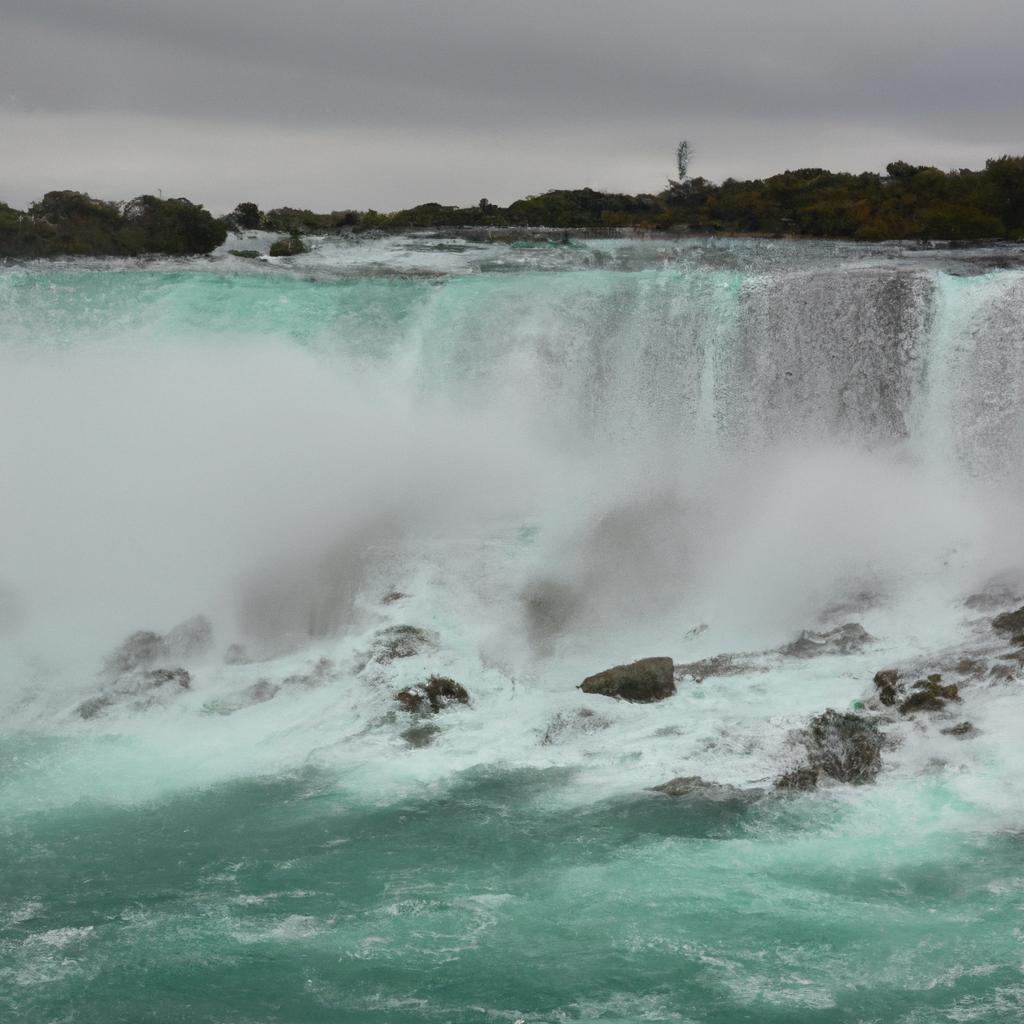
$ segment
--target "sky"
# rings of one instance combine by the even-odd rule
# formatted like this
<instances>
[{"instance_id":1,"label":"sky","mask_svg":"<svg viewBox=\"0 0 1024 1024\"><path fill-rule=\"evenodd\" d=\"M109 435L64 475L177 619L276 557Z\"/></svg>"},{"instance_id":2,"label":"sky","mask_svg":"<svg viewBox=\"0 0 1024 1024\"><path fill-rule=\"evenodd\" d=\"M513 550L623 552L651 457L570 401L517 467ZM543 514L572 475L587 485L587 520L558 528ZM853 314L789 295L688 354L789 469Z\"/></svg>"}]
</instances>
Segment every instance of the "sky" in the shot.
<instances>
[{"instance_id":1,"label":"sky","mask_svg":"<svg viewBox=\"0 0 1024 1024\"><path fill-rule=\"evenodd\" d=\"M759 177L796 167L881 171L893 158L948 168L981 167L988 156L1024 152L1024 1L1013 0L450 0L0 0L0 200L22 207L52 188L75 188L112 200L147 193L184 195L221 214L242 201L330 210L373 208L386 211L428 201L467 205L484 198L500 203L561 186L657 193L674 174L676 143L686 137L694 149L690 172L712 179Z\"/></svg>"}]
</instances>

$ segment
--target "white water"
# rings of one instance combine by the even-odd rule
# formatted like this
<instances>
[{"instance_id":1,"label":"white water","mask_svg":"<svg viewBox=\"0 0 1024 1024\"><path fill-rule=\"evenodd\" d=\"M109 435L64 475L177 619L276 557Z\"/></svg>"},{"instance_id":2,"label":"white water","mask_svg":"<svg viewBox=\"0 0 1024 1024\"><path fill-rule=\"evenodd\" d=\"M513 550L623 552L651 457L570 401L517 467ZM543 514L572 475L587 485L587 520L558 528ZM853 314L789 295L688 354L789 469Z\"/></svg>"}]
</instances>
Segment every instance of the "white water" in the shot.
<instances>
[{"instance_id":1,"label":"white water","mask_svg":"<svg viewBox=\"0 0 1024 1024\"><path fill-rule=\"evenodd\" d=\"M1024 275L1005 271L967 278L864 250L739 243L704 247L601 243L575 251L405 243L324 243L295 268L254 266L226 257L186 265L33 267L0 271L0 397L2 685L0 695L9 724L76 737L111 736L34 777L32 800L65 802L87 794L139 799L165 788L309 763L342 763L350 786L416 786L479 762L586 765L594 793L636 788L689 772L748 786L776 776L787 761L787 732L813 712L866 696L878 667L987 639L987 617L963 609L961 599L1000 573L1019 578L1024 561ZM766 658L769 671L693 685L668 704L641 708L580 696L573 687L589 672L646 655L670 654L678 663L721 652L774 648L804 629L856 619L879 640L866 654L794 664ZM144 714L116 708L100 720L80 722L74 708L103 687L102 657L133 629L164 629L199 611L213 617L217 650L191 665L193 690ZM406 750L391 695L434 671L453 676L469 688L473 707L445 713L441 738L427 750ZM1002 689L977 698L985 735L972 746L933 736L890 757L891 772L914 772L936 756L1016 765ZM355 671L377 628L402 622L438 632L438 650L375 670ZM292 691L230 715L204 713L258 681L305 672L323 655L334 663L327 687ZM594 731L571 725L543 744L553 719L587 705L610 725ZM569 595L542 625L531 624L524 596L540 592ZM220 656L234 640L276 657L257 665L225 666ZM410 596L390 606L380 600L393 589Z\"/></svg>"}]
</instances>

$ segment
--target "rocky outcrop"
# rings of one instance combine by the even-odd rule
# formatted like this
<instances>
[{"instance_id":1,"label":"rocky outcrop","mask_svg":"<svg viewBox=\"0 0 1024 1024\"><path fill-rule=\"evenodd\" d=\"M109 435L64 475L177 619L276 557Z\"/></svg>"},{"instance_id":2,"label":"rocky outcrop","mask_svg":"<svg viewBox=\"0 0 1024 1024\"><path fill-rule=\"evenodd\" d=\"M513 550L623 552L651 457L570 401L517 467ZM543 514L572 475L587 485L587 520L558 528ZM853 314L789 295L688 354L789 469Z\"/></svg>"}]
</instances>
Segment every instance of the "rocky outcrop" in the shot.
<instances>
[{"instance_id":1,"label":"rocky outcrop","mask_svg":"<svg viewBox=\"0 0 1024 1024\"><path fill-rule=\"evenodd\" d=\"M1024 633L1024 605L1020 608L1011 612L1006 612L995 617L992 621L992 628L998 631L1015 634L1020 633Z\"/></svg>"},{"instance_id":2,"label":"rocky outcrop","mask_svg":"<svg viewBox=\"0 0 1024 1024\"><path fill-rule=\"evenodd\" d=\"M437 649L438 645L438 634L410 625L402 624L381 629L373 636L366 663L373 662L382 666L389 665L392 661L416 656Z\"/></svg>"},{"instance_id":3,"label":"rocky outcrop","mask_svg":"<svg viewBox=\"0 0 1024 1024\"><path fill-rule=\"evenodd\" d=\"M941 711L949 701L960 702L959 689L956 684L943 685L941 675L933 674L926 679L918 680L911 686L909 695L899 703L898 709L902 715L913 714L922 711Z\"/></svg>"},{"instance_id":4,"label":"rocky outcrop","mask_svg":"<svg viewBox=\"0 0 1024 1024\"><path fill-rule=\"evenodd\" d=\"M900 673L894 669L888 669L877 672L873 678L873 682L878 692L880 702L885 706L893 706L897 703L899 696L899 685Z\"/></svg>"},{"instance_id":5,"label":"rocky outcrop","mask_svg":"<svg viewBox=\"0 0 1024 1024\"><path fill-rule=\"evenodd\" d=\"M859 714L828 709L821 714L813 717L806 728L798 735L807 752L806 763L784 774L775 784L777 789L792 790L813 789L823 776L838 782L850 784L862 784L874 781L881 768L881 755L884 739L876 721Z\"/></svg>"},{"instance_id":6,"label":"rocky outcrop","mask_svg":"<svg viewBox=\"0 0 1024 1024\"><path fill-rule=\"evenodd\" d=\"M470 704L469 694L461 684L447 677L432 675L427 682L400 690L394 697L403 710L416 714L434 714L454 704Z\"/></svg>"},{"instance_id":7,"label":"rocky outcrop","mask_svg":"<svg viewBox=\"0 0 1024 1024\"><path fill-rule=\"evenodd\" d=\"M671 657L650 657L625 665L616 666L586 678L579 687L584 693L601 695L636 703L651 703L673 696L676 692L673 663Z\"/></svg>"},{"instance_id":8,"label":"rocky outcrop","mask_svg":"<svg viewBox=\"0 0 1024 1024\"><path fill-rule=\"evenodd\" d=\"M168 655L175 660L182 660L201 656L207 653L213 646L214 641L212 623L205 615L197 615L179 624L169 631L164 638L164 646Z\"/></svg>"},{"instance_id":9,"label":"rocky outcrop","mask_svg":"<svg viewBox=\"0 0 1024 1024\"><path fill-rule=\"evenodd\" d=\"M844 655L858 652L875 639L858 623L847 623L828 631L820 632L804 630L796 640L778 649L783 656L806 658L824 655Z\"/></svg>"},{"instance_id":10,"label":"rocky outcrop","mask_svg":"<svg viewBox=\"0 0 1024 1024\"><path fill-rule=\"evenodd\" d=\"M76 710L82 719L92 719L100 716L115 706L126 706L133 710L144 710L156 703L191 688L191 677L188 671L182 668L170 669L162 668L124 677L116 684L106 689L103 693L80 704Z\"/></svg>"},{"instance_id":11,"label":"rocky outcrop","mask_svg":"<svg viewBox=\"0 0 1024 1024\"><path fill-rule=\"evenodd\" d=\"M177 625L164 635L148 630L138 631L132 634L107 657L104 667L108 674L119 676L166 661L178 661L200 656L208 651L213 645L213 630L209 619L201 615L197 615Z\"/></svg>"}]
</instances>

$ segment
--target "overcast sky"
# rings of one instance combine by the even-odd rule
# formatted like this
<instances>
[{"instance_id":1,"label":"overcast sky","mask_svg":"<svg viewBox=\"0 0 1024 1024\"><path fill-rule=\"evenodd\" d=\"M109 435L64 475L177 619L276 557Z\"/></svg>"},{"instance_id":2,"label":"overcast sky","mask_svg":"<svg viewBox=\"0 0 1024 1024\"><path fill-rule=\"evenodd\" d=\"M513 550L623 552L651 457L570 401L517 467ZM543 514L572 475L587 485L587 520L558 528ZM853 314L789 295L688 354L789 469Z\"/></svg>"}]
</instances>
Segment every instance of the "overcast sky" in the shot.
<instances>
[{"instance_id":1,"label":"overcast sky","mask_svg":"<svg viewBox=\"0 0 1024 1024\"><path fill-rule=\"evenodd\" d=\"M1024 0L402 0L0 0L0 199L20 207L52 188L78 188L107 199L149 192L187 196L221 213L243 200L324 210L369 207L387 210L431 200L448 203L503 202L558 186L658 192L673 172L675 144L685 136L695 148L690 173L711 178L756 177L799 166L881 171L892 158L949 167L981 167L986 156L1024 152Z\"/></svg>"}]
</instances>

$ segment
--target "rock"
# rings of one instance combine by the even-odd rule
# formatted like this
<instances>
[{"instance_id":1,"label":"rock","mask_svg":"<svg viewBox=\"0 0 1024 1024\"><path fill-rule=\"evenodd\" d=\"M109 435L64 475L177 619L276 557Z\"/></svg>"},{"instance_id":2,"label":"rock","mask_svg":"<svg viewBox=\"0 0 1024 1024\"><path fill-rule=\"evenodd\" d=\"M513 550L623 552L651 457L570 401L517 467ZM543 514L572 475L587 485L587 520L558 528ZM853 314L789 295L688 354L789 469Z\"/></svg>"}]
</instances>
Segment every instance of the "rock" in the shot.
<instances>
[{"instance_id":1,"label":"rock","mask_svg":"<svg viewBox=\"0 0 1024 1024\"><path fill-rule=\"evenodd\" d=\"M313 689L326 683L330 678L334 669L333 661L325 657L321 657L315 664L309 673L296 673L285 678L282 682L281 686L301 687L307 689Z\"/></svg>"},{"instance_id":2,"label":"rock","mask_svg":"<svg viewBox=\"0 0 1024 1024\"><path fill-rule=\"evenodd\" d=\"M825 632L803 631L796 640L780 648L779 653L785 656L806 658L829 654L848 654L857 652L874 639L859 623L848 623Z\"/></svg>"},{"instance_id":3,"label":"rock","mask_svg":"<svg viewBox=\"0 0 1024 1024\"><path fill-rule=\"evenodd\" d=\"M581 708L571 713L557 713L545 731L541 740L542 745L552 745L568 735L586 734L596 732L607 728L611 723L588 708Z\"/></svg>"},{"instance_id":4,"label":"rock","mask_svg":"<svg viewBox=\"0 0 1024 1024\"><path fill-rule=\"evenodd\" d=\"M721 654L697 662L681 664L675 667L674 674L681 678L690 678L699 683L710 677L721 677L744 674L748 672L759 670L753 664L737 660L737 655Z\"/></svg>"},{"instance_id":5,"label":"rock","mask_svg":"<svg viewBox=\"0 0 1024 1024\"><path fill-rule=\"evenodd\" d=\"M786 773L775 781L775 788L780 790L797 791L803 791L815 789L817 785L819 773L817 769L810 767L798 767Z\"/></svg>"},{"instance_id":6,"label":"rock","mask_svg":"<svg viewBox=\"0 0 1024 1024\"><path fill-rule=\"evenodd\" d=\"M995 581L987 586L984 590L973 594L964 600L964 604L967 608L978 611L991 611L1013 603L1021 598L1019 589L1005 582Z\"/></svg>"},{"instance_id":7,"label":"rock","mask_svg":"<svg viewBox=\"0 0 1024 1024\"><path fill-rule=\"evenodd\" d=\"M941 729L940 733L944 735L954 736L960 738L964 738L976 736L980 731L969 721L963 721L953 726Z\"/></svg>"},{"instance_id":8,"label":"rock","mask_svg":"<svg viewBox=\"0 0 1024 1024\"><path fill-rule=\"evenodd\" d=\"M269 251L269 255L273 257L286 256L292 256L302 254L308 251L308 249L301 239L296 235L279 239L272 244Z\"/></svg>"},{"instance_id":9,"label":"rock","mask_svg":"<svg viewBox=\"0 0 1024 1024\"><path fill-rule=\"evenodd\" d=\"M186 659L199 656L208 652L213 646L213 629L210 621L205 615L197 615L179 624L169 631L164 638L164 645L167 655L175 659Z\"/></svg>"},{"instance_id":10,"label":"rock","mask_svg":"<svg viewBox=\"0 0 1024 1024\"><path fill-rule=\"evenodd\" d=\"M900 675L897 670L890 669L877 672L873 679L874 684L878 691L880 702L886 706L894 706L898 699L898 682Z\"/></svg>"},{"instance_id":11,"label":"rock","mask_svg":"<svg viewBox=\"0 0 1024 1024\"><path fill-rule=\"evenodd\" d=\"M469 704L469 694L462 685L447 677L432 675L428 681L399 691L394 697L405 711L412 713L436 713L453 704Z\"/></svg>"},{"instance_id":12,"label":"rock","mask_svg":"<svg viewBox=\"0 0 1024 1024\"><path fill-rule=\"evenodd\" d=\"M982 675L987 667L987 662L982 659L974 659L967 657L959 659L955 667L955 671L961 675Z\"/></svg>"},{"instance_id":13,"label":"rock","mask_svg":"<svg viewBox=\"0 0 1024 1024\"><path fill-rule=\"evenodd\" d=\"M585 693L596 694L637 703L647 703L659 701L676 694L673 663L671 657L650 657L625 665L616 666L586 678L578 687Z\"/></svg>"},{"instance_id":14,"label":"rock","mask_svg":"<svg viewBox=\"0 0 1024 1024\"><path fill-rule=\"evenodd\" d=\"M390 664L394 660L416 656L428 650L436 649L438 644L437 634L409 625L397 625L380 630L375 635L371 645L370 660L382 665Z\"/></svg>"},{"instance_id":15,"label":"rock","mask_svg":"<svg viewBox=\"0 0 1024 1024\"><path fill-rule=\"evenodd\" d=\"M105 668L109 673L117 675L125 674L150 665L166 655L167 651L163 637L153 631L137 631L131 635L109 655L105 663Z\"/></svg>"},{"instance_id":16,"label":"rock","mask_svg":"<svg viewBox=\"0 0 1024 1024\"><path fill-rule=\"evenodd\" d=\"M153 689L168 685L175 685L181 689L187 690L191 688L191 677L189 672L183 668L171 669L165 669L161 668L147 672L144 677L145 685L148 689Z\"/></svg>"},{"instance_id":17,"label":"rock","mask_svg":"<svg viewBox=\"0 0 1024 1024\"><path fill-rule=\"evenodd\" d=\"M408 597L408 595L402 592L395 590L393 590L384 595L380 602L385 605L391 605Z\"/></svg>"},{"instance_id":18,"label":"rock","mask_svg":"<svg viewBox=\"0 0 1024 1024\"><path fill-rule=\"evenodd\" d=\"M916 713L920 711L938 711L943 709L948 701L960 702L959 692L957 684L942 685L941 675L933 674L926 679L915 682L911 688L913 692L899 704L899 712L904 715Z\"/></svg>"},{"instance_id":19,"label":"rock","mask_svg":"<svg viewBox=\"0 0 1024 1024\"><path fill-rule=\"evenodd\" d=\"M1007 612L997 616L992 621L992 626L996 631L1015 633L1024 632L1024 605L1022 607L1012 612Z\"/></svg>"},{"instance_id":20,"label":"rock","mask_svg":"<svg viewBox=\"0 0 1024 1024\"><path fill-rule=\"evenodd\" d=\"M1014 668L1009 665L994 665L989 671L989 677L994 679L1003 680L1009 680L1016 678L1016 672Z\"/></svg>"},{"instance_id":21,"label":"rock","mask_svg":"<svg viewBox=\"0 0 1024 1024\"><path fill-rule=\"evenodd\" d=\"M650 791L674 797L697 796L714 802L748 799L759 795L759 791L745 791L736 787L704 780L701 776L685 776L674 778L660 785L651 787Z\"/></svg>"},{"instance_id":22,"label":"rock","mask_svg":"<svg viewBox=\"0 0 1024 1024\"><path fill-rule=\"evenodd\" d=\"M266 679L260 679L245 690L242 695L242 706L248 706L269 701L275 697L280 690L280 686Z\"/></svg>"},{"instance_id":23,"label":"rock","mask_svg":"<svg viewBox=\"0 0 1024 1024\"><path fill-rule=\"evenodd\" d=\"M812 718L802 737L808 752L809 767L842 783L862 784L874 780L881 768L881 751L883 739L876 722L852 712L839 712L830 709Z\"/></svg>"},{"instance_id":24,"label":"rock","mask_svg":"<svg viewBox=\"0 0 1024 1024\"><path fill-rule=\"evenodd\" d=\"M78 716L88 720L99 716L115 705L127 705L136 710L144 710L154 703L154 696L159 690L177 693L191 689L191 677L188 671L182 668L160 668L141 673L125 675L120 681L105 692L80 704L77 709Z\"/></svg>"},{"instance_id":25,"label":"rock","mask_svg":"<svg viewBox=\"0 0 1024 1024\"><path fill-rule=\"evenodd\" d=\"M441 731L437 725L431 724L425 724L408 728L400 734L409 746L417 749L426 747L432 744Z\"/></svg>"},{"instance_id":26,"label":"rock","mask_svg":"<svg viewBox=\"0 0 1024 1024\"><path fill-rule=\"evenodd\" d=\"M244 665L251 664L253 660L250 656L246 647L240 643L232 643L225 652L223 659L224 663L228 665Z\"/></svg>"},{"instance_id":27,"label":"rock","mask_svg":"<svg viewBox=\"0 0 1024 1024\"><path fill-rule=\"evenodd\" d=\"M230 255L240 258L251 259L257 259L261 254L258 250L245 250L231 249L229 251Z\"/></svg>"}]
</instances>

